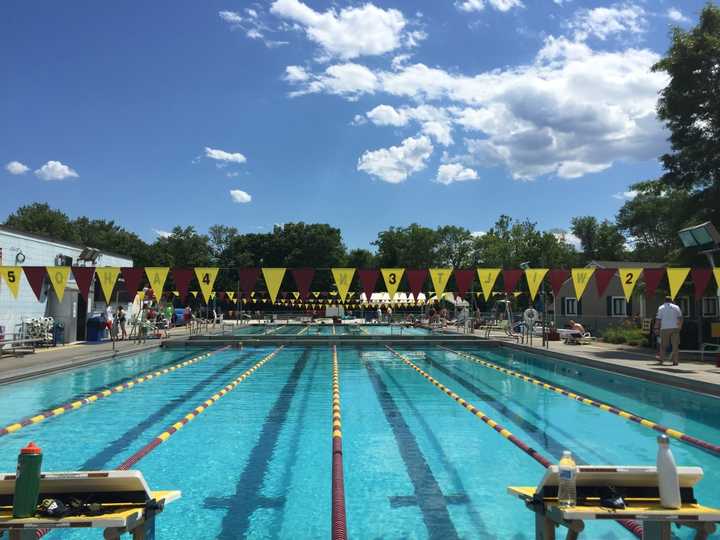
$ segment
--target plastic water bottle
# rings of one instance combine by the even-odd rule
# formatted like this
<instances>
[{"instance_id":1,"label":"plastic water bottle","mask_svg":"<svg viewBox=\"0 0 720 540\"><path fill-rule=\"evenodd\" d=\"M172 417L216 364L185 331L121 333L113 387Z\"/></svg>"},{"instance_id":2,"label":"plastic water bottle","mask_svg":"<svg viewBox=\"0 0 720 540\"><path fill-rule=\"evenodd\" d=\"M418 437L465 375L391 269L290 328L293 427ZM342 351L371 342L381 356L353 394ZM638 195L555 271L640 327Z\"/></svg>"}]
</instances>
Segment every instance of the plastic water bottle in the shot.
<instances>
[{"instance_id":1,"label":"plastic water bottle","mask_svg":"<svg viewBox=\"0 0 720 540\"><path fill-rule=\"evenodd\" d=\"M657 439L658 443L657 464L658 483L661 506L670 509L677 509L681 507L681 502L678 473L676 464L669 446L669 438L665 435L660 435Z\"/></svg>"},{"instance_id":2,"label":"plastic water bottle","mask_svg":"<svg viewBox=\"0 0 720 540\"><path fill-rule=\"evenodd\" d=\"M21 449L18 460L13 501L13 518L26 518L34 515L38 500L41 470L42 456L42 450L31 441L27 446Z\"/></svg>"},{"instance_id":3,"label":"plastic water bottle","mask_svg":"<svg viewBox=\"0 0 720 540\"><path fill-rule=\"evenodd\" d=\"M560 507L571 507L576 505L576 476L577 468L570 451L565 450L559 463L558 498L558 503Z\"/></svg>"}]
</instances>

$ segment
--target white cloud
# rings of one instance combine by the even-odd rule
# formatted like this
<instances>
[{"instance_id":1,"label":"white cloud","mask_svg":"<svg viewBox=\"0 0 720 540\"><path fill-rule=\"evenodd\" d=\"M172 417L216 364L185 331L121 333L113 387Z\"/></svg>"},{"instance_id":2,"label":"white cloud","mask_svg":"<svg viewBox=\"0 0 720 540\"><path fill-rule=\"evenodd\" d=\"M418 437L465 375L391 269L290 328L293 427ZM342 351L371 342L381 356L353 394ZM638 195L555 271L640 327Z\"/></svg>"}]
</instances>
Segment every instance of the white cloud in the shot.
<instances>
[{"instance_id":1,"label":"white cloud","mask_svg":"<svg viewBox=\"0 0 720 540\"><path fill-rule=\"evenodd\" d=\"M228 172L227 171L226 176L230 178L237 177L238 177L240 173L238 172Z\"/></svg>"},{"instance_id":2,"label":"white cloud","mask_svg":"<svg viewBox=\"0 0 720 540\"><path fill-rule=\"evenodd\" d=\"M172 234L171 232L170 232L158 229L153 229L153 231L158 237L163 238L167 238L173 235Z\"/></svg>"},{"instance_id":3,"label":"white cloud","mask_svg":"<svg viewBox=\"0 0 720 540\"><path fill-rule=\"evenodd\" d=\"M690 19L683 14L679 9L672 7L667 10L666 15L671 21L678 23L683 23L690 22Z\"/></svg>"},{"instance_id":4,"label":"white cloud","mask_svg":"<svg viewBox=\"0 0 720 540\"><path fill-rule=\"evenodd\" d=\"M569 25L574 32L575 40L582 41L592 37L604 40L613 35L623 34L627 33L636 35L644 33L647 29L646 11L640 6L634 4L627 3L623 4L615 4L609 7L602 7L581 10L576 14L574 19Z\"/></svg>"},{"instance_id":5,"label":"white cloud","mask_svg":"<svg viewBox=\"0 0 720 540\"><path fill-rule=\"evenodd\" d=\"M242 17L239 13L231 11L219 11L218 14L222 20L230 24L238 24L242 23L244 19Z\"/></svg>"},{"instance_id":6,"label":"white cloud","mask_svg":"<svg viewBox=\"0 0 720 540\"><path fill-rule=\"evenodd\" d=\"M338 11L331 9L320 13L298 0L275 0L272 5L270 11L277 16L293 21L302 27L309 39L319 45L327 57L334 57L347 60L366 55L380 55L400 48L404 39L409 37L402 33L407 23L402 13L395 9L382 9L370 3L357 7L345 7ZM409 38L416 41L422 38L418 35L410 35Z\"/></svg>"},{"instance_id":7,"label":"white cloud","mask_svg":"<svg viewBox=\"0 0 720 540\"><path fill-rule=\"evenodd\" d=\"M421 136L413 138L407 138L398 146L394 146L373 151L365 151L358 161L357 169L390 183L400 183L406 180L410 174L423 170L434 148L429 138L425 136Z\"/></svg>"},{"instance_id":8,"label":"white cloud","mask_svg":"<svg viewBox=\"0 0 720 540\"><path fill-rule=\"evenodd\" d=\"M292 65L286 67L285 80L289 82L294 83L304 82L308 80L310 76L306 70L301 66Z\"/></svg>"},{"instance_id":9,"label":"white cloud","mask_svg":"<svg viewBox=\"0 0 720 540\"><path fill-rule=\"evenodd\" d=\"M582 249L581 240L575 235L568 231L558 229L550 232L560 241L568 244L573 247L576 251L580 251Z\"/></svg>"},{"instance_id":10,"label":"white cloud","mask_svg":"<svg viewBox=\"0 0 720 540\"><path fill-rule=\"evenodd\" d=\"M375 74L368 68L362 65L353 63L330 65L322 74L308 74L307 78L300 89L290 93L291 97L312 93L323 93L340 95L353 100L362 94L373 94L378 86L378 80ZM288 76L286 67L286 80Z\"/></svg>"},{"instance_id":11,"label":"white cloud","mask_svg":"<svg viewBox=\"0 0 720 540\"><path fill-rule=\"evenodd\" d=\"M484 10L487 4L496 9L502 12L508 11L513 8L519 7L523 7L523 4L521 0L463 0L457 2L455 4L458 9L465 12L478 12Z\"/></svg>"},{"instance_id":12,"label":"white cloud","mask_svg":"<svg viewBox=\"0 0 720 540\"><path fill-rule=\"evenodd\" d=\"M638 194L638 191L634 190L628 190L630 191L620 192L616 193L611 196L614 198L620 200L631 200L635 198Z\"/></svg>"},{"instance_id":13,"label":"white cloud","mask_svg":"<svg viewBox=\"0 0 720 540\"><path fill-rule=\"evenodd\" d=\"M246 162L247 160L243 154L238 152L232 153L217 149L206 147L205 150L205 156L211 159L226 163L236 163L241 164Z\"/></svg>"},{"instance_id":14,"label":"white cloud","mask_svg":"<svg viewBox=\"0 0 720 540\"><path fill-rule=\"evenodd\" d=\"M439 166L436 181L442 184L448 185L454 182L459 182L463 181L476 180L479 178L477 173L474 169L467 168L460 164L456 163L451 163L449 164L444 164Z\"/></svg>"},{"instance_id":15,"label":"white cloud","mask_svg":"<svg viewBox=\"0 0 720 540\"><path fill-rule=\"evenodd\" d=\"M260 13L256 9L247 8L244 10L246 15L242 15L238 12L232 11L219 11L218 14L223 21L229 24L232 30L243 30L246 36L250 39L262 41L266 47L273 48L289 44L285 41L274 40L266 38L266 34L277 34L277 29L271 28L265 21L265 15Z\"/></svg>"},{"instance_id":16,"label":"white cloud","mask_svg":"<svg viewBox=\"0 0 720 540\"><path fill-rule=\"evenodd\" d=\"M475 238L479 238L485 235L486 233L486 231L473 231L472 233L471 231L471 236Z\"/></svg>"},{"instance_id":17,"label":"white cloud","mask_svg":"<svg viewBox=\"0 0 720 540\"><path fill-rule=\"evenodd\" d=\"M20 175L26 173L29 169L29 167L22 163L18 161L11 161L5 165L5 169L12 175Z\"/></svg>"},{"instance_id":18,"label":"white cloud","mask_svg":"<svg viewBox=\"0 0 720 540\"><path fill-rule=\"evenodd\" d=\"M68 166L58 161L51 161L53 160L47 162L40 168L34 171L36 176L44 180L63 180L69 178L75 178L79 176L77 172Z\"/></svg>"},{"instance_id":19,"label":"white cloud","mask_svg":"<svg viewBox=\"0 0 720 540\"><path fill-rule=\"evenodd\" d=\"M422 133L431 137L440 144L447 146L453 143L452 134L452 121L446 109L425 105L421 105L417 107L404 107L399 109L386 105L380 105L366 113L367 118L376 125L401 127L406 126L409 122L414 121L420 124Z\"/></svg>"},{"instance_id":20,"label":"white cloud","mask_svg":"<svg viewBox=\"0 0 720 540\"><path fill-rule=\"evenodd\" d=\"M237 189L233 189L235 190L230 190L230 194L233 202L242 204L251 202L252 199L251 195L244 191Z\"/></svg>"},{"instance_id":21,"label":"white cloud","mask_svg":"<svg viewBox=\"0 0 720 540\"><path fill-rule=\"evenodd\" d=\"M409 119L408 115L401 111L396 110L394 107L386 105L379 105L365 114L371 122L377 125L386 126L404 126L408 123Z\"/></svg>"}]
</instances>

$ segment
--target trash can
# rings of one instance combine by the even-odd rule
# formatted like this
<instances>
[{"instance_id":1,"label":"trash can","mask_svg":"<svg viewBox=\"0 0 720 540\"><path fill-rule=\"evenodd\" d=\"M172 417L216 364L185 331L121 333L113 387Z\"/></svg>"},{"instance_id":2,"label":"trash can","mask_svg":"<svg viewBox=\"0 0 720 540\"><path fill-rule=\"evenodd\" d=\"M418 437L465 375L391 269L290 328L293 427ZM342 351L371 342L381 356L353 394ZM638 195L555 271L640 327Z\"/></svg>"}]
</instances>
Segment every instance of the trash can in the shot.
<instances>
[{"instance_id":1,"label":"trash can","mask_svg":"<svg viewBox=\"0 0 720 540\"><path fill-rule=\"evenodd\" d=\"M60 321L56 321L53 326L52 330L53 342L53 346L57 346L58 344L65 345L65 333L64 335L65 328L64 323Z\"/></svg>"},{"instance_id":2,"label":"trash can","mask_svg":"<svg viewBox=\"0 0 720 540\"><path fill-rule=\"evenodd\" d=\"M97 316L88 318L87 323L87 327L86 340L89 342L99 342L104 338L105 322L101 317Z\"/></svg>"}]
</instances>

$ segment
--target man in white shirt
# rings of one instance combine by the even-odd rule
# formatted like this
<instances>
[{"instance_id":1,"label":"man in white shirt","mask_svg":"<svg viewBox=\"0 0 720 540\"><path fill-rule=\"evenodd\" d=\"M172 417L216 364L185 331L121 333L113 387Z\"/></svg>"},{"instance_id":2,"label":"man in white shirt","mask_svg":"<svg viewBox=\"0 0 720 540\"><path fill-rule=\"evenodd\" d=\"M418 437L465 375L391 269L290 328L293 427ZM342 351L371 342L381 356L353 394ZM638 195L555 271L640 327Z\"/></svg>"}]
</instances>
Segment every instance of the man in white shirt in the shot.
<instances>
[{"instance_id":1,"label":"man in white shirt","mask_svg":"<svg viewBox=\"0 0 720 540\"><path fill-rule=\"evenodd\" d=\"M664 363L667 353L668 344L672 344L672 354L671 356L673 365L678 365L678 354L680 335L680 331L683 321L683 315L681 309L677 305L673 303L671 297L666 296L665 301L659 308L656 315L655 328L656 332L659 332L661 340L660 347L660 366Z\"/></svg>"}]
</instances>

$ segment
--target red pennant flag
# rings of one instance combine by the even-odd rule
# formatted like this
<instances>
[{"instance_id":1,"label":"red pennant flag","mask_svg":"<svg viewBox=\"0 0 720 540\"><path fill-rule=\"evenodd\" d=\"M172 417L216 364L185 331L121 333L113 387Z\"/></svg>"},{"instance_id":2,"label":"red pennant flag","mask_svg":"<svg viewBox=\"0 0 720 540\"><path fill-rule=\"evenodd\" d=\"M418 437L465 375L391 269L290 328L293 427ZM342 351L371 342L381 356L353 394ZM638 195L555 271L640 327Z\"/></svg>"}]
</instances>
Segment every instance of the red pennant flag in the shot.
<instances>
[{"instance_id":1,"label":"red pennant flag","mask_svg":"<svg viewBox=\"0 0 720 540\"><path fill-rule=\"evenodd\" d=\"M519 269L515 269L511 270L503 270L502 272L504 285L504 289L506 293L512 293L523 274L523 270Z\"/></svg>"},{"instance_id":2,"label":"red pennant flag","mask_svg":"<svg viewBox=\"0 0 720 540\"><path fill-rule=\"evenodd\" d=\"M364 292L366 296L366 301L369 302L374 291L380 274L377 269L358 269L358 276Z\"/></svg>"},{"instance_id":3,"label":"red pennant flag","mask_svg":"<svg viewBox=\"0 0 720 540\"><path fill-rule=\"evenodd\" d=\"M471 269L467 269L465 270L455 270L454 274L455 278L456 288L457 295L463 298L470 288L473 282L476 271Z\"/></svg>"},{"instance_id":4,"label":"red pennant flag","mask_svg":"<svg viewBox=\"0 0 720 540\"><path fill-rule=\"evenodd\" d=\"M144 268L123 267L121 270L122 276L124 280L126 289L130 294L133 299L141 284L145 274Z\"/></svg>"},{"instance_id":5,"label":"red pennant flag","mask_svg":"<svg viewBox=\"0 0 720 540\"><path fill-rule=\"evenodd\" d=\"M190 283L195 274L194 269L184 268L172 268L172 275L175 283L175 287L179 294L179 300L184 303L187 297Z\"/></svg>"},{"instance_id":6,"label":"red pennant flag","mask_svg":"<svg viewBox=\"0 0 720 540\"><path fill-rule=\"evenodd\" d=\"M427 269L407 269L405 274L406 274L410 290L410 291L416 301L427 278L428 273Z\"/></svg>"},{"instance_id":7,"label":"red pennant flag","mask_svg":"<svg viewBox=\"0 0 720 540\"><path fill-rule=\"evenodd\" d=\"M663 278L666 274L666 268L645 268L643 271L643 277L646 287L646 297L650 298L654 296L657 288Z\"/></svg>"},{"instance_id":8,"label":"red pennant flag","mask_svg":"<svg viewBox=\"0 0 720 540\"><path fill-rule=\"evenodd\" d=\"M693 268L691 271L691 277L695 287L695 299L698 300L702 297L713 274L711 268Z\"/></svg>"},{"instance_id":9,"label":"red pennant flag","mask_svg":"<svg viewBox=\"0 0 720 540\"><path fill-rule=\"evenodd\" d=\"M603 268L597 268L594 273L596 284L598 297L602 297L604 294L608 286L611 279L616 275L617 269Z\"/></svg>"},{"instance_id":10,"label":"red pennant flag","mask_svg":"<svg viewBox=\"0 0 720 540\"><path fill-rule=\"evenodd\" d=\"M89 292L95 273L95 267L82 267L72 266L72 272L80 293L86 302L88 302Z\"/></svg>"},{"instance_id":11,"label":"red pennant flag","mask_svg":"<svg viewBox=\"0 0 720 540\"><path fill-rule=\"evenodd\" d=\"M260 273L260 268L239 268L238 273L241 292L247 297L250 297L254 289Z\"/></svg>"},{"instance_id":12,"label":"red pennant flag","mask_svg":"<svg viewBox=\"0 0 720 540\"><path fill-rule=\"evenodd\" d=\"M303 301L307 300L310 293L310 288L315 272L314 268L298 268L291 271L292 274L299 291L300 297Z\"/></svg>"},{"instance_id":13,"label":"red pennant flag","mask_svg":"<svg viewBox=\"0 0 720 540\"><path fill-rule=\"evenodd\" d=\"M23 270L28 281L38 301L40 301L41 294L46 273L46 267L42 266L24 266Z\"/></svg>"},{"instance_id":14,"label":"red pennant flag","mask_svg":"<svg viewBox=\"0 0 720 540\"><path fill-rule=\"evenodd\" d=\"M558 296L563 285L570 276L570 271L563 269L554 269L549 271L548 275L552 290L555 297Z\"/></svg>"},{"instance_id":15,"label":"red pennant flag","mask_svg":"<svg viewBox=\"0 0 720 540\"><path fill-rule=\"evenodd\" d=\"M226 294L224 291L218 291L217 293L217 297L220 301L224 301Z\"/></svg>"}]
</instances>

